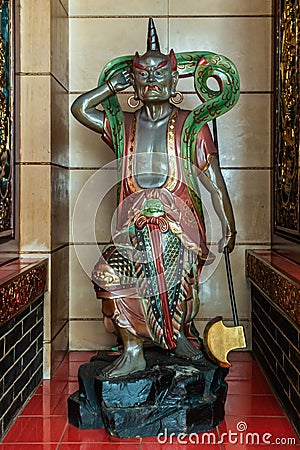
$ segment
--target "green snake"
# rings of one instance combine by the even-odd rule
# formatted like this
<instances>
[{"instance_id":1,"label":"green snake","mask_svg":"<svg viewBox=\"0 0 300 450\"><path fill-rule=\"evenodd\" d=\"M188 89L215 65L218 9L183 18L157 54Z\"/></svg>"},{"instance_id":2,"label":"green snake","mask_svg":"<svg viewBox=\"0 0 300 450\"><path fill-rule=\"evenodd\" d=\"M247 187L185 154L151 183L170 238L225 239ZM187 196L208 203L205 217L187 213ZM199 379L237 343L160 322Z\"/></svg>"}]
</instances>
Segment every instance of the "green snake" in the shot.
<instances>
[{"instance_id":1,"label":"green snake","mask_svg":"<svg viewBox=\"0 0 300 450\"><path fill-rule=\"evenodd\" d=\"M199 203L195 197L195 192L197 192L197 188L195 179L192 175L192 169L195 159L195 152L197 135L204 124L222 115L231 109L238 102L240 91L240 84L238 72L233 62L224 56L210 52L205 51L201 52L184 52L176 54L177 64L177 69L179 73L179 78L183 78L193 76L195 88L197 94L201 101L199 105L188 114L183 126L181 141L181 157L184 161L184 166L185 180L195 203ZM117 159L122 159L124 152L124 119L122 110L117 95L112 95L101 103L107 116L112 132L113 143ZM98 86L124 70L131 71L134 55L129 55L113 59L104 67L99 77ZM209 88L207 83L210 78L214 78L218 82L219 90L213 90Z\"/></svg>"}]
</instances>

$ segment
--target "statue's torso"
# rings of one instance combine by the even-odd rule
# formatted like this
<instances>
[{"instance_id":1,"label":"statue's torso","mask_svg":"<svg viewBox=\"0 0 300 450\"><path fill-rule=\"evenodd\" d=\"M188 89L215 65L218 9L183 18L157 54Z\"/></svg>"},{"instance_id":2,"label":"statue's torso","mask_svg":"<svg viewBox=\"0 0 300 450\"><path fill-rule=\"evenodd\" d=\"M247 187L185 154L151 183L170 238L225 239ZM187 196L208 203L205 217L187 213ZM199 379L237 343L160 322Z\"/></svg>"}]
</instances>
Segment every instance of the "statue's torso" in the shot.
<instances>
[{"instance_id":1,"label":"statue's torso","mask_svg":"<svg viewBox=\"0 0 300 450\"><path fill-rule=\"evenodd\" d=\"M165 183L168 177L169 172L168 163L167 138L169 115L162 119L154 121L145 120L142 114L139 114L137 121L137 126L135 150L134 161L134 168L135 178L140 187L144 189L158 187L162 187Z\"/></svg>"}]
</instances>

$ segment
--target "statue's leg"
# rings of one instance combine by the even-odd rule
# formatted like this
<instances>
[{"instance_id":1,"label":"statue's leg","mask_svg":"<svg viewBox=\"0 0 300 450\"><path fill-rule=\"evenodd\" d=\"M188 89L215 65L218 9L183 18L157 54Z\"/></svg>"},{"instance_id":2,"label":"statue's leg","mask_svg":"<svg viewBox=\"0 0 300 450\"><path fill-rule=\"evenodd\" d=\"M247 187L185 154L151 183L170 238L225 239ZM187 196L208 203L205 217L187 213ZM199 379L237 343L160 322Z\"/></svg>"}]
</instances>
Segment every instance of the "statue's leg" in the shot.
<instances>
[{"instance_id":1,"label":"statue's leg","mask_svg":"<svg viewBox=\"0 0 300 450\"><path fill-rule=\"evenodd\" d=\"M177 344L174 353L178 356L194 360L198 360L204 357L203 353L200 349L195 347L187 338L185 334L186 322L186 318L188 313L187 308L187 299L182 304L183 313L183 317L181 323L180 332L177 339Z\"/></svg>"},{"instance_id":2,"label":"statue's leg","mask_svg":"<svg viewBox=\"0 0 300 450\"><path fill-rule=\"evenodd\" d=\"M190 283L186 301L186 310L187 308L184 324L184 333L187 338L196 348L203 349L203 341L200 336L198 331L195 326L194 319L198 313L199 309L200 303L198 292L195 287L194 283Z\"/></svg>"},{"instance_id":3,"label":"statue's leg","mask_svg":"<svg viewBox=\"0 0 300 450\"><path fill-rule=\"evenodd\" d=\"M124 348L124 353L120 356L111 364L103 369L103 374L108 377L116 377L125 376L137 371L146 369L146 362L144 358L143 349L143 340L133 335L128 329L120 327L115 323L118 333L121 337L123 342Z\"/></svg>"}]
</instances>

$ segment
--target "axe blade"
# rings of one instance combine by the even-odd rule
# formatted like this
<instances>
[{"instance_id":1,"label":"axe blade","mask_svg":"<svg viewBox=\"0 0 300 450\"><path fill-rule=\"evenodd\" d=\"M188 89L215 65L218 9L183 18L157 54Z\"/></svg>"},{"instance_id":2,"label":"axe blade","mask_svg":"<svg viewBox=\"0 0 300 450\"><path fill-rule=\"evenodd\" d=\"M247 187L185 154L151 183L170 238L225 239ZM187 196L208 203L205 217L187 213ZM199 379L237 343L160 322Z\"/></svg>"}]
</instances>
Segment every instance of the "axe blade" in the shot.
<instances>
[{"instance_id":1,"label":"axe blade","mask_svg":"<svg viewBox=\"0 0 300 450\"><path fill-rule=\"evenodd\" d=\"M203 335L204 345L209 358L222 367L227 368L231 367L231 363L226 359L229 352L235 349L242 348L246 348L246 343L243 326L228 327L224 324L221 316L218 316L210 321L206 326Z\"/></svg>"}]
</instances>

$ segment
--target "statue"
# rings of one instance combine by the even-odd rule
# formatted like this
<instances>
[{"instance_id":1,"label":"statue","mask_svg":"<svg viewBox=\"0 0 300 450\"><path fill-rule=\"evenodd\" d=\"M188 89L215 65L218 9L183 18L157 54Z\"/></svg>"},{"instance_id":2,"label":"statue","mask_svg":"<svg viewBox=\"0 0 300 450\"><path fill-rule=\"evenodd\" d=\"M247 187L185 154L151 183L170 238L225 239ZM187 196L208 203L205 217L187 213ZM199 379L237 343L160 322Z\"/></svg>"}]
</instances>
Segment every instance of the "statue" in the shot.
<instances>
[{"instance_id":1,"label":"statue","mask_svg":"<svg viewBox=\"0 0 300 450\"><path fill-rule=\"evenodd\" d=\"M123 343L125 352L103 370L106 377L116 378L146 369L143 347L143 343L151 343L189 360L200 360L203 354L193 322L199 308L198 282L202 267L213 258L206 244L205 227L197 185L200 181L210 191L213 203L223 225L224 236L220 244L220 252L225 246L230 252L234 249L236 235L234 215L224 180L219 167L218 154L207 122L233 107L238 98L238 76L235 68L226 58L207 52L175 54L172 49L168 56L160 52L160 46L153 20L149 19L147 49L145 54L119 58L108 64L101 74L98 87L78 97L72 105L72 113L83 125L100 134L106 143L115 151L119 164L120 181L119 190L118 229L110 244L103 250L103 256L95 266L92 277L98 299L102 299L102 307L106 329L117 334ZM197 92L204 103L191 112L173 105L182 95L175 90L180 76L194 75ZM141 108L134 112L122 112L116 94L130 87L134 89L134 100L141 103ZM216 92L208 88L204 83L209 76L213 76L219 83L220 91ZM97 108L102 103L104 111Z\"/></svg>"}]
</instances>

